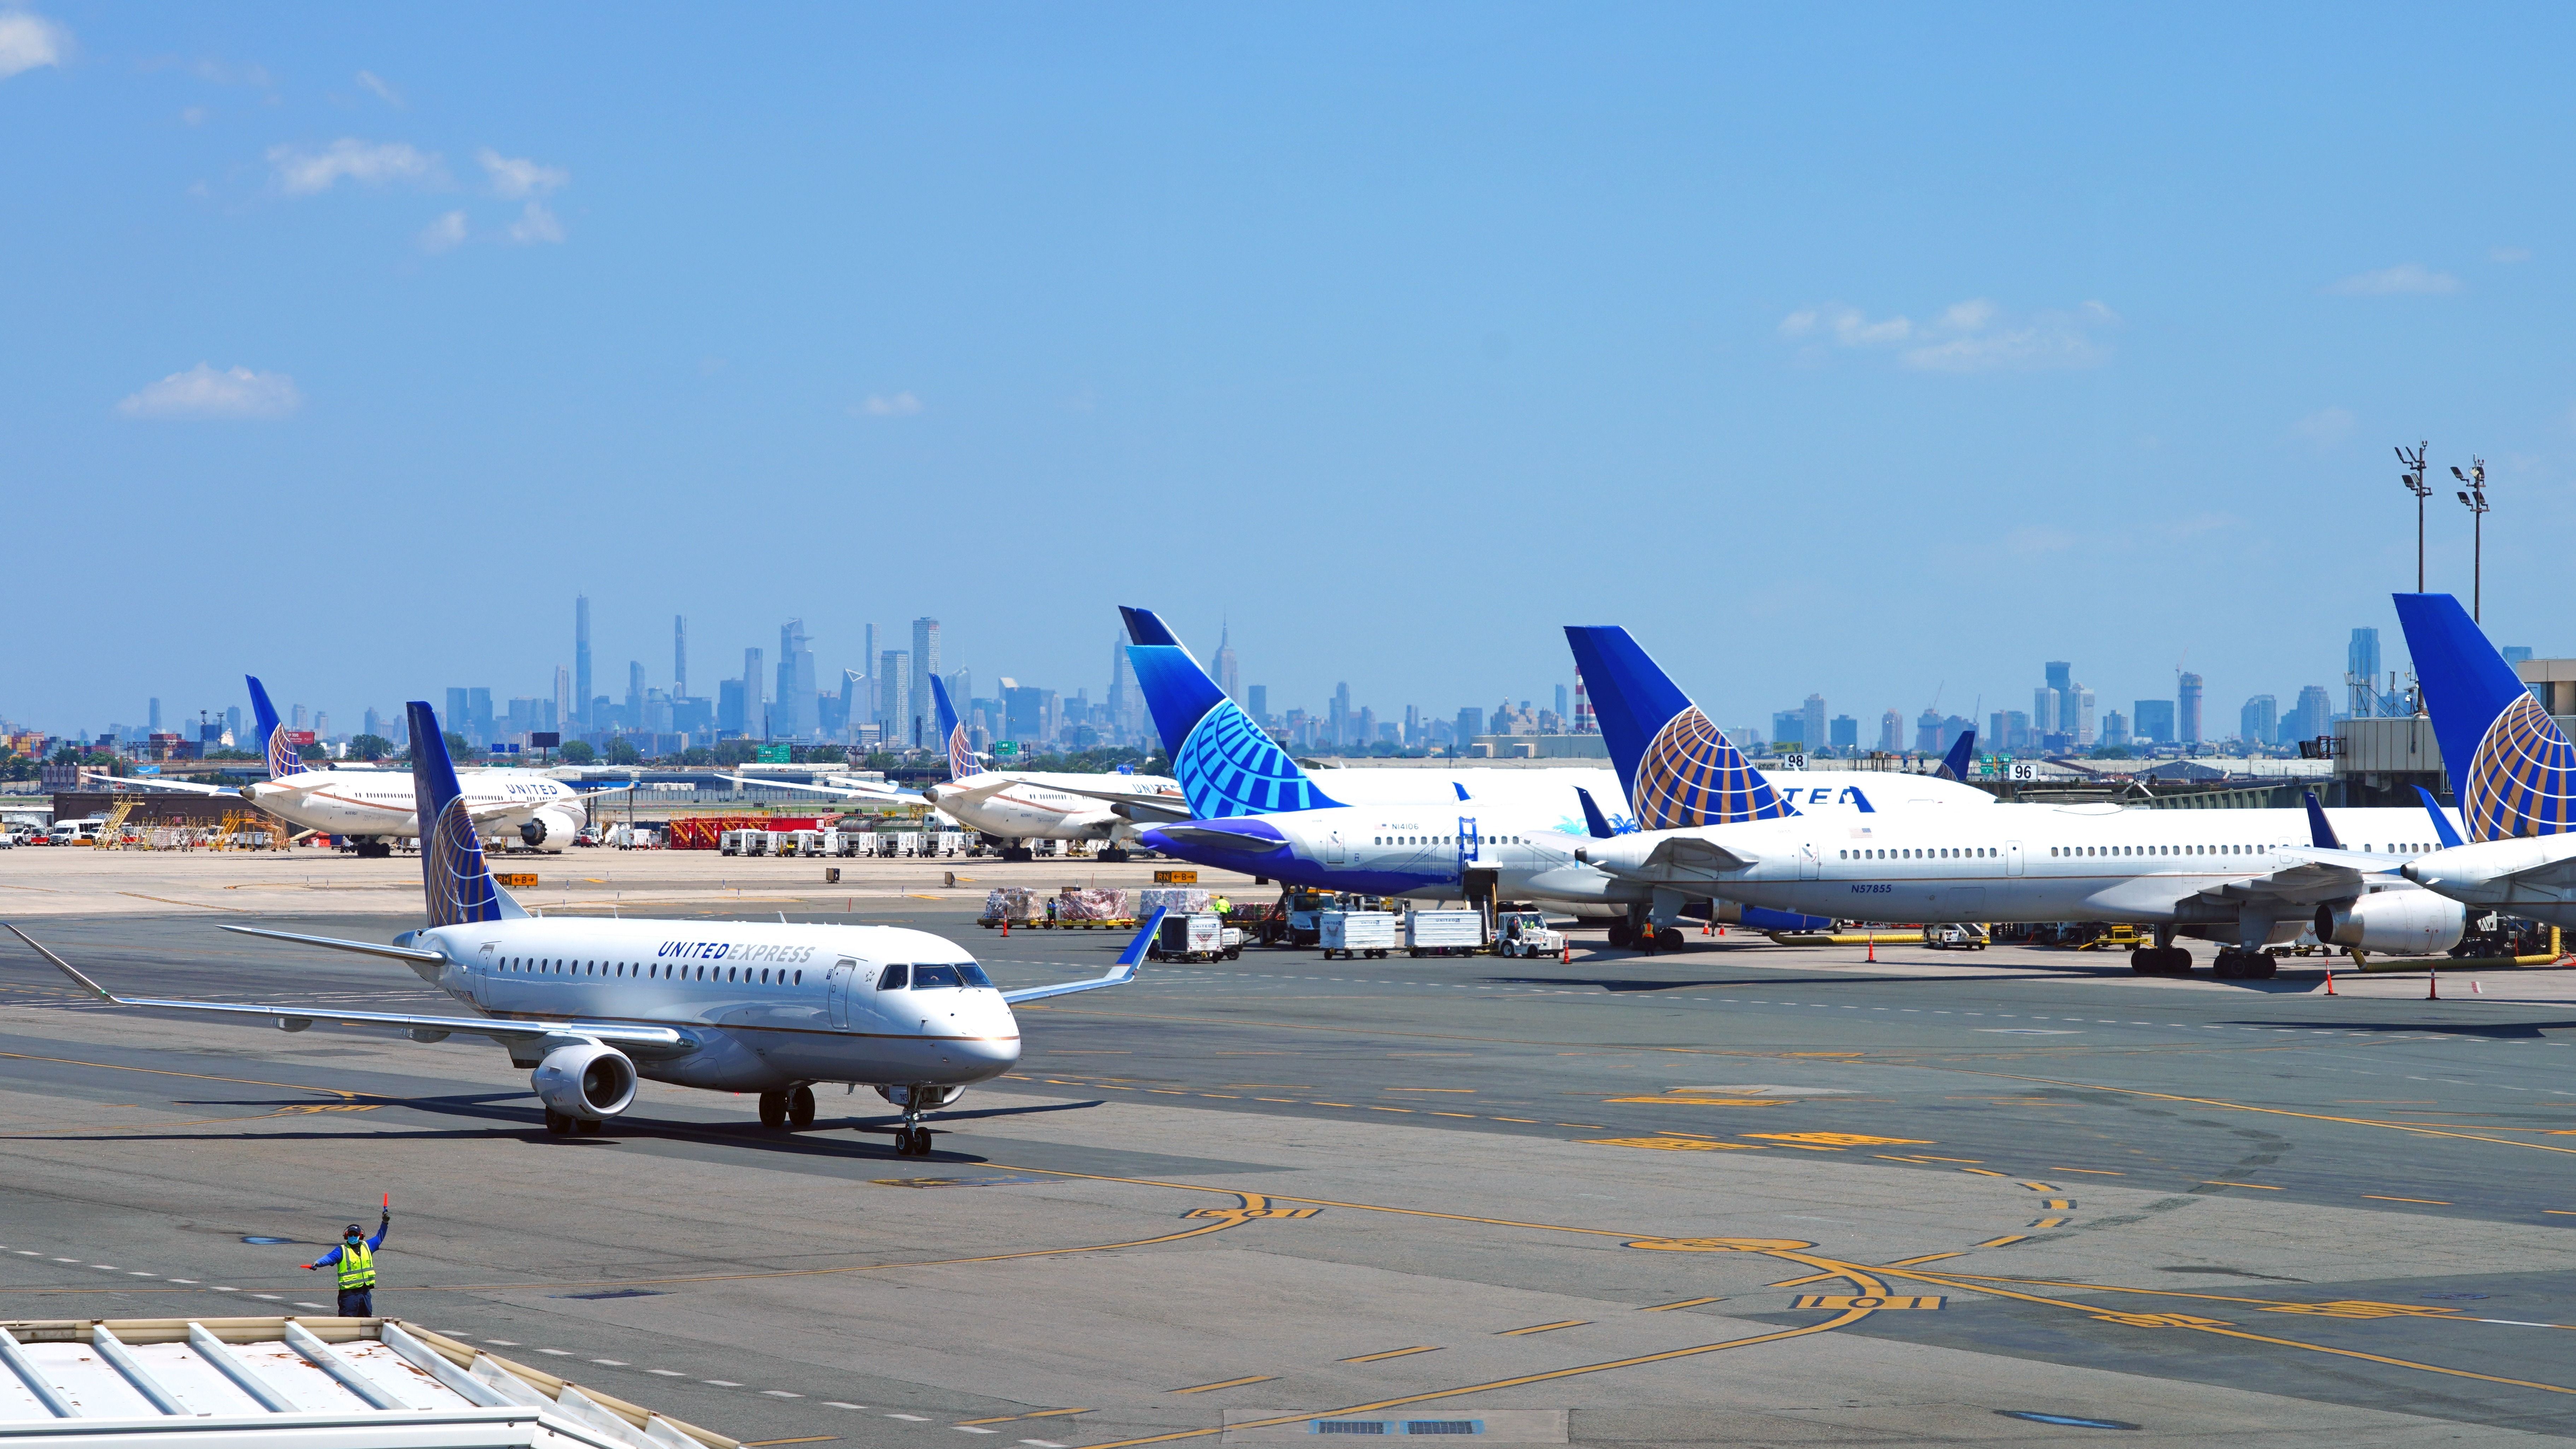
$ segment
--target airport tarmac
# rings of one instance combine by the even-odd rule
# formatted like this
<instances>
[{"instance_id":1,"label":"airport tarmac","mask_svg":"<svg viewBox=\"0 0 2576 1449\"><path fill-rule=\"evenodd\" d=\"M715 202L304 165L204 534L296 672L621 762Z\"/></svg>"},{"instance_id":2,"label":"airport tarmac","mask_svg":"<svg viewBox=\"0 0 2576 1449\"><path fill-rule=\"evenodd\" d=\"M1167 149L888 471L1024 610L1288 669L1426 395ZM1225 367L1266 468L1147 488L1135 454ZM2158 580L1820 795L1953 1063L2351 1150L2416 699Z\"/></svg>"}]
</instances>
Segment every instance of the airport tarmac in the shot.
<instances>
[{"instance_id":1,"label":"airport tarmac","mask_svg":"<svg viewBox=\"0 0 2576 1449\"><path fill-rule=\"evenodd\" d=\"M488 1044L259 1030L97 1007L11 938L0 971L0 1318L328 1311L329 1283L296 1267L392 1192L382 1309L749 1441L921 1446L959 1434L1031 1447L1310 1441L1320 1420L1524 1444L2071 1444L2126 1430L2146 1441L2417 1445L2567 1436L2575 1423L2576 1157L2576 971L2458 977L2338 979L2298 961L2267 983L2136 978L2116 954L1777 947L1735 934L1650 958L1580 944L1571 962L1354 960L1254 949L1237 962L1148 968L1136 985L1026 1007L1021 1066L937 1117L933 1157L895 1158L880 1100L829 1094L811 1131L764 1133L748 1100L650 1085L602 1136L549 1139L523 1074ZM416 923L416 863L23 852L0 858L0 899L30 932L119 990L282 1003L459 1010L397 967L217 933L217 919L380 939ZM1008 986L1098 973L1123 940L1106 932L985 932L971 919L989 883L1070 884L1066 863L844 862L846 888L825 892L818 862L587 852L533 863L560 908L895 922L952 934ZM26 912L42 894L110 905Z\"/></svg>"}]
</instances>

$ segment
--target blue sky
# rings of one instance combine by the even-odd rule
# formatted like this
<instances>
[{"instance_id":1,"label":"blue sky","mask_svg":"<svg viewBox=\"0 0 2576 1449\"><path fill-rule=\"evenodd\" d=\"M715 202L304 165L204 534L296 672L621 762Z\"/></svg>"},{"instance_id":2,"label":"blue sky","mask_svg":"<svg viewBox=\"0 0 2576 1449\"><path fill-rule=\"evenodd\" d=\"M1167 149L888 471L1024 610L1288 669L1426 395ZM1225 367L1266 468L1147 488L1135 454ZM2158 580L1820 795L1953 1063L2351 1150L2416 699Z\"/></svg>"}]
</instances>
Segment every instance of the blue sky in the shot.
<instances>
[{"instance_id":1,"label":"blue sky","mask_svg":"<svg viewBox=\"0 0 2576 1449\"><path fill-rule=\"evenodd\" d=\"M571 596L591 594L602 676L668 675L669 616L689 614L700 689L801 614L826 672L857 660L859 625L942 617L951 667L1100 693L1119 602L1157 606L1206 654L1222 621L1275 708L1319 705L1339 679L1383 713L1534 697L1571 674L1557 625L1626 622L1722 721L1760 720L1820 689L1836 712L2025 707L2044 659L2068 658L2110 709L2200 671L2221 729L2247 694L2338 681L2345 635L2413 581L2413 518L2389 445L2430 438L2436 468L2485 456L2495 500L2486 574L2502 641L2576 653L2555 588L2576 500L2576 380L2568 362L2570 17L2555 8L1571 7L145 7L47 3L1 11L0 446L20 530L0 716L63 727L238 702L245 669L342 720L461 683L538 695L570 653ZM2432 514L2432 580L2467 591L2469 530L2446 482Z\"/></svg>"}]
</instances>

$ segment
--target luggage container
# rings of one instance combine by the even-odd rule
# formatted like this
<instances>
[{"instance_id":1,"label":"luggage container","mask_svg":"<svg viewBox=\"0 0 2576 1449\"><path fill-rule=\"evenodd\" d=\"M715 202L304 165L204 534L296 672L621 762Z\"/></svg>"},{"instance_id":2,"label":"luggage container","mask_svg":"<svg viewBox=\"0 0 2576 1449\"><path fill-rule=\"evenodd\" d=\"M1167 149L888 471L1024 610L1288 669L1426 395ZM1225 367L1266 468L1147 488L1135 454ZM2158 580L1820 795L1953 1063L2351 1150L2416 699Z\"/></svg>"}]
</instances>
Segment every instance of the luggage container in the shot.
<instances>
[{"instance_id":1,"label":"luggage container","mask_svg":"<svg viewBox=\"0 0 2576 1449\"><path fill-rule=\"evenodd\" d=\"M1405 920L1405 943L1412 958L1476 955L1486 945L1482 912L1474 910L1415 910L1407 914Z\"/></svg>"},{"instance_id":2,"label":"luggage container","mask_svg":"<svg viewBox=\"0 0 2576 1449\"><path fill-rule=\"evenodd\" d=\"M1363 955L1372 959L1386 957L1397 945L1396 917L1390 912L1330 910L1318 913L1319 937L1325 959L1332 959L1337 955L1345 959L1355 959Z\"/></svg>"},{"instance_id":3,"label":"luggage container","mask_svg":"<svg viewBox=\"0 0 2576 1449\"><path fill-rule=\"evenodd\" d=\"M898 832L896 837L898 852L903 857L917 857L922 853L921 844L922 836L920 832Z\"/></svg>"},{"instance_id":4,"label":"luggage container","mask_svg":"<svg viewBox=\"0 0 2576 1449\"><path fill-rule=\"evenodd\" d=\"M1202 962L1239 959L1242 947L1242 932L1224 926L1221 918L1212 913L1202 912L1186 915L1164 915L1148 950L1149 959L1159 961L1185 961Z\"/></svg>"}]
</instances>

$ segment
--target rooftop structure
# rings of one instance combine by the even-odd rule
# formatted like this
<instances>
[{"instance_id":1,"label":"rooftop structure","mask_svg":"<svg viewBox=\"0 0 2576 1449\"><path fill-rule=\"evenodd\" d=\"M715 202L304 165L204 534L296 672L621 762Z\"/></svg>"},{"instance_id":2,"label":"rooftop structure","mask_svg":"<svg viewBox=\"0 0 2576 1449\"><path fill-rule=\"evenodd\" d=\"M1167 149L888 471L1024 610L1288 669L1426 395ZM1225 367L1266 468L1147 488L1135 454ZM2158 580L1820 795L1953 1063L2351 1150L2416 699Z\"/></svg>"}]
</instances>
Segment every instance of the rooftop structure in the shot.
<instances>
[{"instance_id":1,"label":"rooftop structure","mask_svg":"<svg viewBox=\"0 0 2576 1449\"><path fill-rule=\"evenodd\" d=\"M526 1446L592 1449L737 1449L737 1442L393 1318L262 1318L23 1321L0 1323L0 1437L33 1444L96 1446L151 1443L311 1445L319 1449L478 1449Z\"/></svg>"}]
</instances>

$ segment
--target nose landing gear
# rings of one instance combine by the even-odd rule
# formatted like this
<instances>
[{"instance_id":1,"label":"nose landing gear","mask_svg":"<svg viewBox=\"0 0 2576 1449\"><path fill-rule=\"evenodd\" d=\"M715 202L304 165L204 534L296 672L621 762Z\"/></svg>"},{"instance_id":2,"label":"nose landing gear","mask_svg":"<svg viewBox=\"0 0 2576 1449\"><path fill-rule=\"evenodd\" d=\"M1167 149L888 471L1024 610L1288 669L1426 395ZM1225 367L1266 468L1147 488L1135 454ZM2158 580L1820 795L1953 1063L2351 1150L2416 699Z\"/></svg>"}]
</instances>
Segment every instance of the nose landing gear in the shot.
<instances>
[{"instance_id":1,"label":"nose landing gear","mask_svg":"<svg viewBox=\"0 0 2576 1449\"><path fill-rule=\"evenodd\" d=\"M930 1130L918 1124L917 1113L907 1112L905 1124L894 1133L896 1150L899 1156L928 1156L932 1149Z\"/></svg>"}]
</instances>

